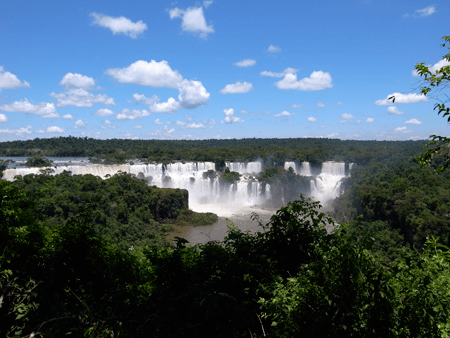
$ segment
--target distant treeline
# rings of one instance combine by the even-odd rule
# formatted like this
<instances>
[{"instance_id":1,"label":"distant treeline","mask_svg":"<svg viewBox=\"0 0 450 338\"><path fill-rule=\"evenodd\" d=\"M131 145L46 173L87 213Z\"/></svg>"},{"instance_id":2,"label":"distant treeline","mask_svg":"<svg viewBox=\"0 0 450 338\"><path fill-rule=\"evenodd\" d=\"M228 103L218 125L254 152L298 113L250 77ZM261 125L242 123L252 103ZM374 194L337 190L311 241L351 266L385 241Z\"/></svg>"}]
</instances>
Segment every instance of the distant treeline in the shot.
<instances>
[{"instance_id":1,"label":"distant treeline","mask_svg":"<svg viewBox=\"0 0 450 338\"><path fill-rule=\"evenodd\" d=\"M224 161L246 161L263 160L267 167L280 165L285 161L307 161L314 165L327 161L343 161L365 165L372 161L378 161L394 156L400 156L406 159L417 155L422 151L425 141L363 141L317 138L263 139L251 138L247 139L173 140L137 140L115 139L100 140L85 137L81 138L69 136L56 138L21 141L10 141L0 143L0 156L29 156L36 155L56 157L89 157L101 159L106 163L122 163L129 159L137 158L145 161L165 163L176 161L212 161L222 167Z\"/></svg>"}]
</instances>

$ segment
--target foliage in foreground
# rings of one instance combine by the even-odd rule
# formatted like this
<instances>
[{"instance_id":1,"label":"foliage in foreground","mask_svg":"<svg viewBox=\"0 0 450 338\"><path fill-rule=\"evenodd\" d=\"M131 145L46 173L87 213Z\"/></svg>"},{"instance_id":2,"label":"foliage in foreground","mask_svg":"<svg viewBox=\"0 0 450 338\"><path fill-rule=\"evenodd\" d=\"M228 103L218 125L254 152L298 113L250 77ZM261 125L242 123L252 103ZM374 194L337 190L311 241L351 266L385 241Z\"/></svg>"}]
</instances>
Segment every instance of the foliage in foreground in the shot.
<instances>
[{"instance_id":1,"label":"foliage in foreground","mask_svg":"<svg viewBox=\"0 0 450 338\"><path fill-rule=\"evenodd\" d=\"M0 333L4 337L23 337L29 335L49 337L118 337L349 337L437 337L450 335L450 290L450 260L448 249L431 240L427 242L425 252L406 251L390 269L386 269L370 252L371 241L356 241L344 225L328 235L324 227L334 224L332 220L320 211L318 204L302 199L282 207L257 234L244 233L233 227L223 242L212 242L196 246L186 246L185 240L178 239L176 247L146 247L142 250L123 251L91 227L88 216L66 222L64 226L52 227L39 220L30 212L35 202L23 188L4 181L0 182Z\"/></svg>"}]
</instances>

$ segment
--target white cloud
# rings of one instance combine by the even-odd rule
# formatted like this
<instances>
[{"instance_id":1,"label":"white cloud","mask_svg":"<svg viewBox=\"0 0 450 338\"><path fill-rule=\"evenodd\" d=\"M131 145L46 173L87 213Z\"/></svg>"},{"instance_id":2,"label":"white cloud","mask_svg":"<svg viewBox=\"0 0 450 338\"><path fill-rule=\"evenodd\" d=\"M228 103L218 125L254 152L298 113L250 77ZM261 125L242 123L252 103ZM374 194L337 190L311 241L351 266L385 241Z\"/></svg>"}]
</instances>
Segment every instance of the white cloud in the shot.
<instances>
[{"instance_id":1,"label":"white cloud","mask_svg":"<svg viewBox=\"0 0 450 338\"><path fill-rule=\"evenodd\" d=\"M26 98L22 101L18 101L8 104L0 105L0 111L14 112L29 113L38 115L44 118L60 118L53 103L41 102L37 104L31 104Z\"/></svg>"},{"instance_id":2,"label":"white cloud","mask_svg":"<svg viewBox=\"0 0 450 338\"><path fill-rule=\"evenodd\" d=\"M357 120L356 123L357 124L361 124L361 120ZM367 123L367 120L366 121Z\"/></svg>"},{"instance_id":3,"label":"white cloud","mask_svg":"<svg viewBox=\"0 0 450 338\"><path fill-rule=\"evenodd\" d=\"M351 119L355 117L354 115L346 113L343 113L341 116L342 118L347 119Z\"/></svg>"},{"instance_id":4,"label":"white cloud","mask_svg":"<svg viewBox=\"0 0 450 338\"><path fill-rule=\"evenodd\" d=\"M192 109L204 105L207 101L209 99L210 95L200 81L195 81L183 80L179 88L179 94L178 98L180 103L183 108Z\"/></svg>"},{"instance_id":5,"label":"white cloud","mask_svg":"<svg viewBox=\"0 0 450 338\"><path fill-rule=\"evenodd\" d=\"M80 119L76 121L75 124L76 127L82 127L88 124L88 122L84 121L83 121Z\"/></svg>"},{"instance_id":6,"label":"white cloud","mask_svg":"<svg viewBox=\"0 0 450 338\"><path fill-rule=\"evenodd\" d=\"M48 127L44 130L37 130L36 133L63 133L65 132L64 129L61 128L56 126L52 126Z\"/></svg>"},{"instance_id":7,"label":"white cloud","mask_svg":"<svg viewBox=\"0 0 450 338\"><path fill-rule=\"evenodd\" d=\"M184 128L189 129L201 129L205 128L204 124L202 123L197 124L195 123L189 123L185 125Z\"/></svg>"},{"instance_id":8,"label":"white cloud","mask_svg":"<svg viewBox=\"0 0 450 338\"><path fill-rule=\"evenodd\" d=\"M242 123L245 121L238 117L235 117L234 114L234 109L230 108L231 109L224 109L225 116L224 120L221 121L221 123L228 124L238 123Z\"/></svg>"},{"instance_id":9,"label":"white cloud","mask_svg":"<svg viewBox=\"0 0 450 338\"><path fill-rule=\"evenodd\" d=\"M238 62L232 64L235 65L239 67L250 67L255 65L256 64L256 60L252 59L245 59Z\"/></svg>"},{"instance_id":10,"label":"white cloud","mask_svg":"<svg viewBox=\"0 0 450 338\"><path fill-rule=\"evenodd\" d=\"M291 113L287 111L282 111L282 112L278 114L275 114L272 116L279 117L292 116L296 114L292 113Z\"/></svg>"},{"instance_id":11,"label":"white cloud","mask_svg":"<svg viewBox=\"0 0 450 338\"><path fill-rule=\"evenodd\" d=\"M418 102L427 101L428 99L426 96L421 93L420 94L414 93L407 94L403 94L396 92L394 93L389 95L384 99L377 100L375 103L377 105L392 105L393 101L388 98L394 96L395 98L395 104L414 103Z\"/></svg>"},{"instance_id":12,"label":"white cloud","mask_svg":"<svg viewBox=\"0 0 450 338\"><path fill-rule=\"evenodd\" d=\"M348 122L348 120L340 120L339 123L343 124Z\"/></svg>"},{"instance_id":13,"label":"white cloud","mask_svg":"<svg viewBox=\"0 0 450 338\"><path fill-rule=\"evenodd\" d=\"M432 74L436 74L436 71L441 69L441 68L446 66L450 66L450 61L445 60L447 59L442 59L442 60L431 66L432 65L428 65L429 69ZM412 75L415 76L419 76L418 72L415 69L412 71Z\"/></svg>"},{"instance_id":14,"label":"white cloud","mask_svg":"<svg viewBox=\"0 0 450 338\"><path fill-rule=\"evenodd\" d=\"M407 127L399 127L395 128L394 132L397 133L411 133L412 131L407 129Z\"/></svg>"},{"instance_id":15,"label":"white cloud","mask_svg":"<svg viewBox=\"0 0 450 338\"><path fill-rule=\"evenodd\" d=\"M112 121L107 119L102 122L105 124L112 124Z\"/></svg>"},{"instance_id":16,"label":"white cloud","mask_svg":"<svg viewBox=\"0 0 450 338\"><path fill-rule=\"evenodd\" d=\"M292 108L299 108L304 106L304 104L295 104L290 107Z\"/></svg>"},{"instance_id":17,"label":"white cloud","mask_svg":"<svg viewBox=\"0 0 450 338\"><path fill-rule=\"evenodd\" d=\"M159 101L159 98L155 95L152 96L152 98L148 98L144 96L146 95L135 93L137 94L133 94L133 98L138 102L150 105Z\"/></svg>"},{"instance_id":18,"label":"white cloud","mask_svg":"<svg viewBox=\"0 0 450 338\"><path fill-rule=\"evenodd\" d=\"M277 53L281 51L281 48L278 46L272 45L272 44L268 47L267 51L273 53Z\"/></svg>"},{"instance_id":19,"label":"white cloud","mask_svg":"<svg viewBox=\"0 0 450 338\"><path fill-rule=\"evenodd\" d=\"M390 114L398 115L403 114L404 114L404 112L397 110L399 109L395 106L391 106L387 108L387 112Z\"/></svg>"},{"instance_id":20,"label":"white cloud","mask_svg":"<svg viewBox=\"0 0 450 338\"><path fill-rule=\"evenodd\" d=\"M0 123L4 123L8 122L8 117L7 119L6 115L2 114L0 114Z\"/></svg>"},{"instance_id":21,"label":"white cloud","mask_svg":"<svg viewBox=\"0 0 450 338\"><path fill-rule=\"evenodd\" d=\"M322 108L326 106L324 103L320 102L318 104L317 102L317 107Z\"/></svg>"},{"instance_id":22,"label":"white cloud","mask_svg":"<svg viewBox=\"0 0 450 338\"><path fill-rule=\"evenodd\" d=\"M208 8L213 2L213 0L206 0L202 2L204 3L203 4L204 8Z\"/></svg>"},{"instance_id":23,"label":"white cloud","mask_svg":"<svg viewBox=\"0 0 450 338\"><path fill-rule=\"evenodd\" d=\"M154 87L159 87L178 88L183 80L183 78L179 72L172 70L167 61L163 60L160 63L153 60L149 62L143 60L139 60L124 68L115 68L107 69L105 73L111 76L121 83L128 83Z\"/></svg>"},{"instance_id":24,"label":"white cloud","mask_svg":"<svg viewBox=\"0 0 450 338\"><path fill-rule=\"evenodd\" d=\"M209 125L212 126L216 124L215 120L214 119L210 119L208 120L202 120L201 123L205 125Z\"/></svg>"},{"instance_id":25,"label":"white cloud","mask_svg":"<svg viewBox=\"0 0 450 338\"><path fill-rule=\"evenodd\" d=\"M220 93L225 94L247 93L254 88L253 87L251 83L247 82L237 82L235 83L226 85L222 90L221 88Z\"/></svg>"},{"instance_id":26,"label":"white cloud","mask_svg":"<svg viewBox=\"0 0 450 338\"><path fill-rule=\"evenodd\" d=\"M282 72L263 71L261 72L260 73L261 76L276 77L283 77L288 74L294 74L299 71L296 69L288 67Z\"/></svg>"},{"instance_id":27,"label":"white cloud","mask_svg":"<svg viewBox=\"0 0 450 338\"><path fill-rule=\"evenodd\" d=\"M368 123L372 123L376 120L373 118L367 118L365 122Z\"/></svg>"},{"instance_id":28,"label":"white cloud","mask_svg":"<svg viewBox=\"0 0 450 338\"><path fill-rule=\"evenodd\" d=\"M117 120L133 120L140 119L142 118L150 115L150 112L149 112L145 110L136 110L122 109L122 111L116 115Z\"/></svg>"},{"instance_id":29,"label":"white cloud","mask_svg":"<svg viewBox=\"0 0 450 338\"><path fill-rule=\"evenodd\" d=\"M333 138L338 136L340 134L338 133L333 133L328 135L327 134L327 138Z\"/></svg>"},{"instance_id":30,"label":"white cloud","mask_svg":"<svg viewBox=\"0 0 450 338\"><path fill-rule=\"evenodd\" d=\"M25 81L20 81L17 77L17 76L9 72L5 71L3 66L0 66L0 93L2 89L10 89L22 87L30 87L29 83Z\"/></svg>"},{"instance_id":31,"label":"white cloud","mask_svg":"<svg viewBox=\"0 0 450 338\"><path fill-rule=\"evenodd\" d=\"M180 103L176 101L173 97L170 97L167 102L157 103L153 103L153 104L149 106L149 108L151 112L162 113L172 113L176 111L180 108Z\"/></svg>"},{"instance_id":32,"label":"white cloud","mask_svg":"<svg viewBox=\"0 0 450 338\"><path fill-rule=\"evenodd\" d=\"M102 27L110 29L114 34L123 34L135 39L147 29L147 25L143 21L133 22L129 19L122 16L120 17L112 17L101 14L91 13L90 15L93 19L92 24Z\"/></svg>"},{"instance_id":33,"label":"white cloud","mask_svg":"<svg viewBox=\"0 0 450 338\"><path fill-rule=\"evenodd\" d=\"M60 85L62 85L66 87L67 88L71 88L76 87L84 89L90 89L94 88L95 84L95 80L93 78L79 74L75 73L70 73L69 71L63 78L60 83Z\"/></svg>"},{"instance_id":34,"label":"white cloud","mask_svg":"<svg viewBox=\"0 0 450 338\"><path fill-rule=\"evenodd\" d=\"M69 120L73 119L73 116L70 114L65 114L67 115L63 115L63 119Z\"/></svg>"},{"instance_id":35,"label":"white cloud","mask_svg":"<svg viewBox=\"0 0 450 338\"><path fill-rule=\"evenodd\" d=\"M309 122L316 122L317 120L317 119L313 117L310 117L306 120Z\"/></svg>"},{"instance_id":36,"label":"white cloud","mask_svg":"<svg viewBox=\"0 0 450 338\"><path fill-rule=\"evenodd\" d=\"M409 13L403 15L403 17L407 18L408 17L418 18L421 17L426 17L430 16L436 12L436 10L435 6L428 6L424 8L416 10L413 14L409 14Z\"/></svg>"},{"instance_id":37,"label":"white cloud","mask_svg":"<svg viewBox=\"0 0 450 338\"><path fill-rule=\"evenodd\" d=\"M160 136L168 137L172 135L175 131L175 129L174 128L170 129L169 128L166 124L165 126L152 133L150 133L150 136L162 137Z\"/></svg>"},{"instance_id":38,"label":"white cloud","mask_svg":"<svg viewBox=\"0 0 450 338\"><path fill-rule=\"evenodd\" d=\"M93 114L96 116L110 116L115 114L114 111L111 110L106 108L102 108L98 110L96 110L98 111Z\"/></svg>"},{"instance_id":39,"label":"white cloud","mask_svg":"<svg viewBox=\"0 0 450 338\"><path fill-rule=\"evenodd\" d=\"M297 75L290 73L285 75L283 79L275 83L278 88L286 90L293 89L303 91L312 91L321 90L332 87L332 79L330 74L326 72L318 71L314 71L310 77L297 80Z\"/></svg>"},{"instance_id":40,"label":"white cloud","mask_svg":"<svg viewBox=\"0 0 450 338\"><path fill-rule=\"evenodd\" d=\"M22 127L18 129L0 129L0 134L11 134L17 136L22 136L26 134L30 134L33 132L29 129L32 129L31 125L26 127Z\"/></svg>"},{"instance_id":41,"label":"white cloud","mask_svg":"<svg viewBox=\"0 0 450 338\"><path fill-rule=\"evenodd\" d=\"M135 129L141 129L145 126L141 124L137 124L139 125L136 125L132 128Z\"/></svg>"},{"instance_id":42,"label":"white cloud","mask_svg":"<svg viewBox=\"0 0 450 338\"><path fill-rule=\"evenodd\" d=\"M110 75L122 83L130 83L155 87L161 87L176 88L180 91L178 97L179 103L173 97L169 98L167 102L158 103L159 99L156 95L151 98L146 98L145 95L138 94L134 94L133 97L136 101L149 104L149 109L153 112L158 112L171 113L181 108L193 109L205 104L210 96L200 81L193 81L184 79L178 71L173 71L166 61L157 62L152 59L150 63L145 61L140 60L132 64L128 67L120 69L109 69L105 72Z\"/></svg>"},{"instance_id":43,"label":"white cloud","mask_svg":"<svg viewBox=\"0 0 450 338\"><path fill-rule=\"evenodd\" d=\"M337 104L339 105L343 105L343 103L339 101L338 102Z\"/></svg>"},{"instance_id":44,"label":"white cloud","mask_svg":"<svg viewBox=\"0 0 450 338\"><path fill-rule=\"evenodd\" d=\"M73 88L75 89L70 89L64 92L58 93L53 92L49 94L52 97L57 99L57 106L60 107L72 106L81 107L92 107L94 103L101 103L110 106L115 105L114 98L109 97L105 94L99 94L95 95L81 88Z\"/></svg>"},{"instance_id":45,"label":"white cloud","mask_svg":"<svg viewBox=\"0 0 450 338\"><path fill-rule=\"evenodd\" d=\"M409 124L420 125L422 124L422 122L414 118L415 119L411 119L405 122L405 124Z\"/></svg>"},{"instance_id":46,"label":"white cloud","mask_svg":"<svg viewBox=\"0 0 450 338\"><path fill-rule=\"evenodd\" d=\"M202 7L192 7L185 10L180 9L176 8L169 10L170 19L178 18L182 18L182 23L181 27L183 31L186 31L191 33L198 34L202 38L206 38L210 33L214 33L214 29L212 25L207 25L204 15Z\"/></svg>"},{"instance_id":47,"label":"white cloud","mask_svg":"<svg viewBox=\"0 0 450 338\"><path fill-rule=\"evenodd\" d=\"M155 118L154 124L160 125L164 124L158 117L156 120Z\"/></svg>"}]
</instances>

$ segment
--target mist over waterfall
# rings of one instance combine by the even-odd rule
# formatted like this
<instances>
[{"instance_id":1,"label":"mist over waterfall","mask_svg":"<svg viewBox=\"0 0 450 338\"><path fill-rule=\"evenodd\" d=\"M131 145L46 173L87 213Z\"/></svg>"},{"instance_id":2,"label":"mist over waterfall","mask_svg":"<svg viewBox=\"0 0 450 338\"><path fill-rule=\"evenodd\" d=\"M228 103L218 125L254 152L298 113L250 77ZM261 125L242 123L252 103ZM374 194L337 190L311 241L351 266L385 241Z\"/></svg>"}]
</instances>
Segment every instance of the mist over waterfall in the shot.
<instances>
[{"instance_id":1,"label":"mist over waterfall","mask_svg":"<svg viewBox=\"0 0 450 338\"><path fill-rule=\"evenodd\" d=\"M246 212L255 207L276 207L298 197L302 194L309 196L325 204L342 194L341 187L342 181L350 175L350 171L353 165L340 162L324 162L320 168L313 168L309 162L284 162L284 169L288 171L291 167L290 177L299 178L307 184L300 185L286 180L280 180L270 184L266 181L258 179L265 169L262 162L255 161L253 162L225 162L225 166L229 171L239 173L240 177L233 181L228 181L223 178L224 173L216 171L215 162L181 162L166 164L82 165L63 165L47 168L24 168L8 169L4 171L4 179L13 180L16 175L41 174L43 169L51 169L46 173L59 174L65 171L70 171L74 175L80 175L91 174L105 179L120 172L132 174L139 178L147 180L149 184L164 188L177 188L189 190L189 205L192 210L200 212L214 212L221 216L228 216L241 212ZM313 175L313 173L321 172L317 175Z\"/></svg>"}]
</instances>

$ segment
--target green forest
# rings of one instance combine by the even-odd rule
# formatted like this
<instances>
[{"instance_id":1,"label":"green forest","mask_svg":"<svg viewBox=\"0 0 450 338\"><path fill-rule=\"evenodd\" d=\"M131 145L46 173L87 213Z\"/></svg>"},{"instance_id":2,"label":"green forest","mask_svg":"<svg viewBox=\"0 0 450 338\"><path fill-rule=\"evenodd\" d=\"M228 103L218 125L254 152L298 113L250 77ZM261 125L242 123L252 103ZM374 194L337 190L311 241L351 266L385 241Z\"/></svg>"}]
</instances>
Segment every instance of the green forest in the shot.
<instances>
[{"instance_id":1,"label":"green forest","mask_svg":"<svg viewBox=\"0 0 450 338\"><path fill-rule=\"evenodd\" d=\"M413 159L424 149L415 142L383 143L366 150L367 164L357 166L345 183L345 193L335 201L333 215L322 212L320 204L295 194L306 182L305 178L281 167L267 168L258 178L265 183L291 186L292 202L280 208L258 233L245 233L230 224L226 239L192 246L183 238L176 237L172 243L166 237L177 226L212 224L216 219L216 215L194 213L188 209L187 190L153 188L144 181L123 172L104 180L91 175L73 175L69 172L53 176L49 172L17 178L13 182L0 181L0 292L0 335L7 337L58 337L62 336L85 337L326 337L448 337L450 333L450 254L449 250L450 176L448 172L437 174L435 170L443 160L436 158L430 167L421 168ZM224 170L224 180L232 182L240 177L235 173ZM349 150L356 152L362 149L349 143ZM330 225L336 228L330 234L326 230ZM397 147L401 147L401 153L391 153Z\"/></svg>"}]
</instances>

